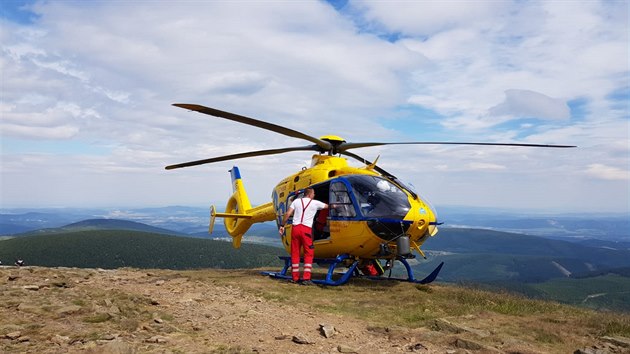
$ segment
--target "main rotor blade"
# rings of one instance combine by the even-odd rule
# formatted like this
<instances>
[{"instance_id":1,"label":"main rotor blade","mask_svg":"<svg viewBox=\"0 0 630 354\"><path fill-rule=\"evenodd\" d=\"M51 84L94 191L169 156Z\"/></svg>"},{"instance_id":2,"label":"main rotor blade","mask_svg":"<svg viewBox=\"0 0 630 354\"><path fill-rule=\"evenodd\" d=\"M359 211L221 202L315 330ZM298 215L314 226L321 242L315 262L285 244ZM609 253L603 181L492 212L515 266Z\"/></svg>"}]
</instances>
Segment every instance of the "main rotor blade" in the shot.
<instances>
[{"instance_id":1,"label":"main rotor blade","mask_svg":"<svg viewBox=\"0 0 630 354\"><path fill-rule=\"evenodd\" d=\"M577 146L569 145L560 145L538 144L512 143L494 143L472 142L366 142L364 143L343 143L337 147L337 152L342 152L351 149L375 146L390 145L468 145L491 146L508 146L531 147L558 148L573 148Z\"/></svg>"},{"instance_id":2,"label":"main rotor blade","mask_svg":"<svg viewBox=\"0 0 630 354\"><path fill-rule=\"evenodd\" d=\"M172 105L174 106L195 111L213 116L222 118L257 127L268 130L288 136L303 139L314 143L321 148L320 152L329 151L333 146L328 142L319 139L285 127L248 117L195 104L183 104L177 103Z\"/></svg>"},{"instance_id":3,"label":"main rotor blade","mask_svg":"<svg viewBox=\"0 0 630 354\"><path fill-rule=\"evenodd\" d=\"M295 147L276 149L254 151L223 156L188 162L172 165L166 166L165 169L169 170L174 169L193 166L224 161L245 158L249 157L269 155L278 154L295 151L304 151L311 150L318 151L319 147L316 145L308 145L310 146Z\"/></svg>"}]
</instances>

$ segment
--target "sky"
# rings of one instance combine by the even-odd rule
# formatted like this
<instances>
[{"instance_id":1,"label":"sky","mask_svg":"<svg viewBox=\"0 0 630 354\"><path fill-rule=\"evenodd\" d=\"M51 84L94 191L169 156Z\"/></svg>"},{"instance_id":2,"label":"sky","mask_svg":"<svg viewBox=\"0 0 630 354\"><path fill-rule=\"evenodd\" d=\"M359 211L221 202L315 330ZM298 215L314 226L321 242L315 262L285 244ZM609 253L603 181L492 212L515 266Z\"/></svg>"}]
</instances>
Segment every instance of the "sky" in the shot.
<instances>
[{"instance_id":1,"label":"sky","mask_svg":"<svg viewBox=\"0 0 630 354\"><path fill-rule=\"evenodd\" d=\"M229 169L237 164L253 204L270 202L271 191L278 181L309 164L311 153L295 152L167 171L165 165L248 151L305 145L309 142L174 107L172 103L195 103L260 119L314 136L337 135L349 141L452 141L578 145L573 149L423 145L381 146L352 151L371 160L379 156L379 166L411 185L438 209L443 206L550 212L630 212L630 97L628 1L233 1L0 1L0 135L1 141L0 208L37 207L89 207L202 206L225 203L231 194Z\"/></svg>"}]
</instances>

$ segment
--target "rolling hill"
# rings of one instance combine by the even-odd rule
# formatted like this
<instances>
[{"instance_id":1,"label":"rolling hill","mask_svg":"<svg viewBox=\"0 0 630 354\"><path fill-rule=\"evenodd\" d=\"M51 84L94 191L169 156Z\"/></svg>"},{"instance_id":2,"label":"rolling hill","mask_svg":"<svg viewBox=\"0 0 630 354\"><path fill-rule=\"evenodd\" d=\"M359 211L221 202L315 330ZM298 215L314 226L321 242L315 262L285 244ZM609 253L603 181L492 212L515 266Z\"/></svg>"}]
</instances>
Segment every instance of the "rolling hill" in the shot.
<instances>
[{"instance_id":1,"label":"rolling hill","mask_svg":"<svg viewBox=\"0 0 630 354\"><path fill-rule=\"evenodd\" d=\"M207 268L249 268L273 265L279 267L281 263L276 256L285 254L283 250L274 247L250 244L243 244L240 249L234 249L229 242L174 236L130 230L83 230L85 231L61 232L19 237L0 241L0 259L11 261L16 258L21 258L29 265L92 268L111 268L126 267L180 269Z\"/></svg>"},{"instance_id":2,"label":"rolling hill","mask_svg":"<svg viewBox=\"0 0 630 354\"><path fill-rule=\"evenodd\" d=\"M14 212L6 213L0 213L0 235L10 235L32 231L45 228L55 228L82 220L95 218L98 212L91 212L91 210L65 210L61 211L45 209L35 209L31 210L27 209Z\"/></svg>"},{"instance_id":3,"label":"rolling hill","mask_svg":"<svg viewBox=\"0 0 630 354\"><path fill-rule=\"evenodd\" d=\"M443 261L447 264L448 272L443 271L441 280L452 281L490 281L497 280L531 282L541 282L553 278L585 273L590 271L611 269L630 266L630 251L625 249L613 249L606 247L594 247L571 242L540 237L487 230L450 228L442 228L437 236L428 240L423 249L433 255L429 261L430 265Z\"/></svg>"},{"instance_id":4,"label":"rolling hill","mask_svg":"<svg viewBox=\"0 0 630 354\"><path fill-rule=\"evenodd\" d=\"M137 222L125 220L113 219L88 219L56 228L48 228L40 229L21 234L13 235L17 237L22 236L33 236L51 234L67 233L72 232L96 230L122 230L137 231L160 234L185 236L184 234L171 230L152 226Z\"/></svg>"},{"instance_id":5,"label":"rolling hill","mask_svg":"<svg viewBox=\"0 0 630 354\"><path fill-rule=\"evenodd\" d=\"M483 253L500 254L546 256L583 259L612 267L628 265L629 261L630 250L622 249L614 249L607 247L596 247L560 240L528 235L480 229L446 228L441 228L437 236L426 242L424 249L446 251L456 253Z\"/></svg>"}]
</instances>

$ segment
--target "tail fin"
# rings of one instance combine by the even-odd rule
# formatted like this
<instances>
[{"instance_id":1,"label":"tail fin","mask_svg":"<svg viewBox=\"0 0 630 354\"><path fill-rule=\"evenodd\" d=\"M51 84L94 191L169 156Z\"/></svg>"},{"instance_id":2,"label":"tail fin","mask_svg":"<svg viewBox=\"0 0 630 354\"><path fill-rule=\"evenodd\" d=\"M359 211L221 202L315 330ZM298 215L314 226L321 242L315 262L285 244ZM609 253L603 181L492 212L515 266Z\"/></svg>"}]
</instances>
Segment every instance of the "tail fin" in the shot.
<instances>
[{"instance_id":1,"label":"tail fin","mask_svg":"<svg viewBox=\"0 0 630 354\"><path fill-rule=\"evenodd\" d=\"M211 217L209 231L211 234L216 216L224 218L224 224L227 232L233 239L233 244L234 248L240 248L242 237L254 223L275 220L276 215L271 202L252 208L251 204L244 187L238 167L234 166L230 171L232 180L233 192L232 196L228 200L225 213L217 213L213 205L211 208Z\"/></svg>"}]
</instances>

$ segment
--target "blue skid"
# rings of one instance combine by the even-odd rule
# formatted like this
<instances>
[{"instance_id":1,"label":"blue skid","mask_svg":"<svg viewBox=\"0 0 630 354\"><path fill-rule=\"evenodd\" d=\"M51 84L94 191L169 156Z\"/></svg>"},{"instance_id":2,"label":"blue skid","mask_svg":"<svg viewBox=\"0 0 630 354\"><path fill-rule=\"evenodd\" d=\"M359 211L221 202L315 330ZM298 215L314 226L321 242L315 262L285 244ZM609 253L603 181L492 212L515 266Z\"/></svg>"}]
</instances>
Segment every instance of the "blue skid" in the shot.
<instances>
[{"instance_id":1,"label":"blue skid","mask_svg":"<svg viewBox=\"0 0 630 354\"><path fill-rule=\"evenodd\" d=\"M342 254L334 258L315 258L313 263L322 264L329 264L328 272L325 279L312 279L312 282L316 284L335 286L342 285L348 282L351 277L354 276L375 280L390 280L403 281L423 284L427 284L433 282L439 273L444 263L440 263L428 276L421 280L416 280L413 274L413 271L405 258L400 257L396 258L405 266L407 273L407 278L395 278L379 276L364 276L359 273L357 267L359 261L355 259L345 273L337 273L342 276L334 279L335 272L336 267L352 257L346 254ZM287 274L291 266L291 260L290 256L280 256L279 258L285 261L284 268L279 272L273 272L263 271L261 274L280 279L291 280L291 274Z\"/></svg>"},{"instance_id":2,"label":"blue skid","mask_svg":"<svg viewBox=\"0 0 630 354\"><path fill-rule=\"evenodd\" d=\"M312 279L312 282L316 284L336 286L346 284L352 275L358 264L358 260L355 260L345 273L339 273L342 275L338 280L333 279L334 271L337 265L341 264L345 260L351 258L347 254L340 255L333 259L323 258L325 259L315 258L313 263L322 264L329 264L329 269L325 280L316 279ZM275 278L291 280L292 276L286 272L291 268L291 260L290 256L279 256L280 259L284 260L285 264L281 272L260 272L264 275L268 275L271 277Z\"/></svg>"}]
</instances>

